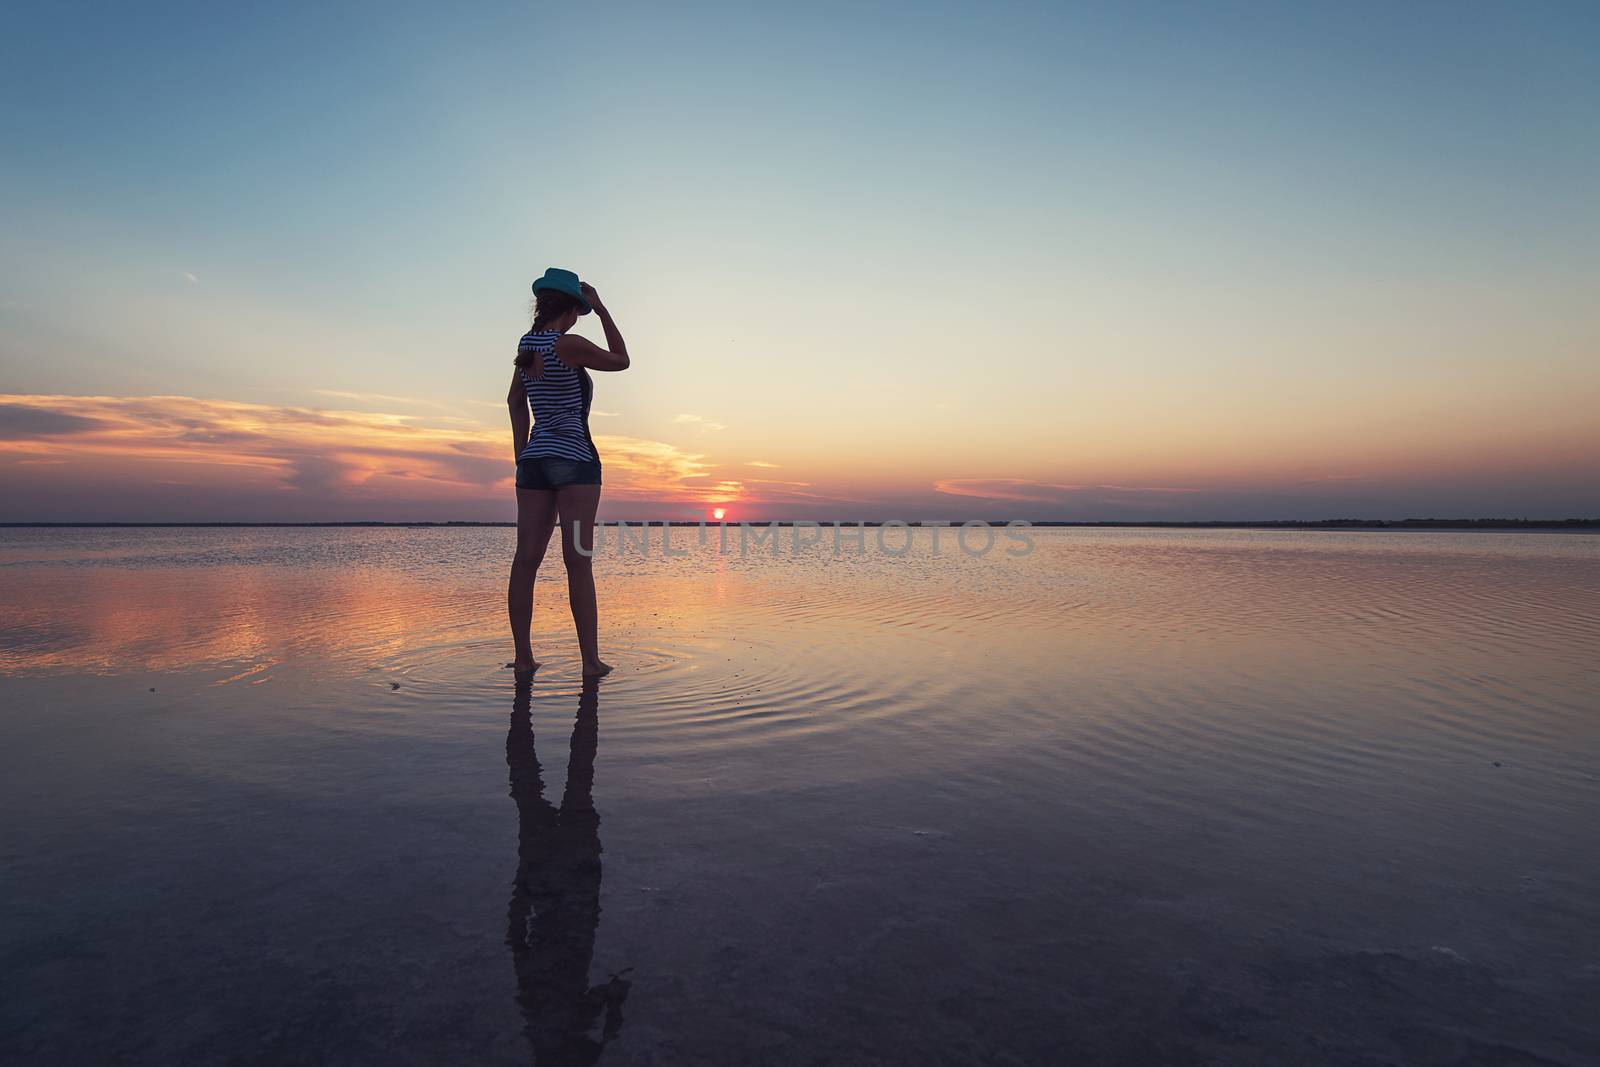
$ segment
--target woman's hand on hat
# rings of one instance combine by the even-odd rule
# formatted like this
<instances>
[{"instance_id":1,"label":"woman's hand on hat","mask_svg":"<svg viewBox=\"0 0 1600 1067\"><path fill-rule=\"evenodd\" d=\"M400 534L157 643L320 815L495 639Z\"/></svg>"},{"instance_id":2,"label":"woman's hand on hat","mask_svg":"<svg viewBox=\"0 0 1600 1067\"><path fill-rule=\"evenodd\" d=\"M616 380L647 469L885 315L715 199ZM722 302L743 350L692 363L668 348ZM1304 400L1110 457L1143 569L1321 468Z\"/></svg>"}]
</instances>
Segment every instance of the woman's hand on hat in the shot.
<instances>
[{"instance_id":1,"label":"woman's hand on hat","mask_svg":"<svg viewBox=\"0 0 1600 1067\"><path fill-rule=\"evenodd\" d=\"M585 282L580 282L580 289L584 297L593 309L603 307L603 303L596 289L591 285Z\"/></svg>"}]
</instances>

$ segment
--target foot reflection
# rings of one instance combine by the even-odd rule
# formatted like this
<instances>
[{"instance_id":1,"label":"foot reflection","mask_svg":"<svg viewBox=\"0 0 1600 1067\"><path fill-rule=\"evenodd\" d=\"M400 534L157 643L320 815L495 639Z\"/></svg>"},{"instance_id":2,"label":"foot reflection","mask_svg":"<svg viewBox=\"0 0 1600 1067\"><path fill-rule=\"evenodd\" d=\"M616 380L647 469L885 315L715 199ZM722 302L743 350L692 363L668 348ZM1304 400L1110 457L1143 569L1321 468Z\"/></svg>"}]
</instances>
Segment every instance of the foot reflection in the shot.
<instances>
[{"instance_id":1,"label":"foot reflection","mask_svg":"<svg viewBox=\"0 0 1600 1067\"><path fill-rule=\"evenodd\" d=\"M599 895L602 871L599 817L593 805L592 790L598 735L598 684L591 680L584 685L571 739L565 790L558 809L546 799L530 714L532 676L519 676L506 745L511 795L517 805L519 822L518 862L509 909L508 941L517 978L517 998L537 1064L593 1064L622 1024L622 1007L630 985L620 974L593 988L587 983L600 913Z\"/></svg>"}]
</instances>

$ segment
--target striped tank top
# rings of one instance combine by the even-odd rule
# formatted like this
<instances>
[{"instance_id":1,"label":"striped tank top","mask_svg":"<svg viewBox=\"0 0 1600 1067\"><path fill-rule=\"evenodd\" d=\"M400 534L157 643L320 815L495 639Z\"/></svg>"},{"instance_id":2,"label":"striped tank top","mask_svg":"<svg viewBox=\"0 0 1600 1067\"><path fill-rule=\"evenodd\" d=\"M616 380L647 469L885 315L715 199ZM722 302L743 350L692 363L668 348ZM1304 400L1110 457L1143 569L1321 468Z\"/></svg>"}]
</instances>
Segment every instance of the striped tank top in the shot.
<instances>
[{"instance_id":1,"label":"striped tank top","mask_svg":"<svg viewBox=\"0 0 1600 1067\"><path fill-rule=\"evenodd\" d=\"M557 358L552 349L560 334L553 330L526 333L518 343L519 356L529 353L542 362L543 375L536 378L520 367L519 372L534 419L530 437L518 458L557 457L578 461L598 462L599 457L588 428L588 418L592 397L592 381L586 369L568 367Z\"/></svg>"}]
</instances>

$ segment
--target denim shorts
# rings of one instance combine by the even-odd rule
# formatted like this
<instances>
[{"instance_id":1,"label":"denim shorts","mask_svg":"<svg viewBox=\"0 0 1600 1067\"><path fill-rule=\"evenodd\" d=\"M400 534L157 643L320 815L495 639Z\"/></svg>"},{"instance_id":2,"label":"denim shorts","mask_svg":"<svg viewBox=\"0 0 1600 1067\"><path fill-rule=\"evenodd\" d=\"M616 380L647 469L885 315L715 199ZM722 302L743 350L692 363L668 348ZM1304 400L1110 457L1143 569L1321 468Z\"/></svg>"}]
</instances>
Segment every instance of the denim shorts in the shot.
<instances>
[{"instance_id":1,"label":"denim shorts","mask_svg":"<svg viewBox=\"0 0 1600 1067\"><path fill-rule=\"evenodd\" d=\"M522 489L553 490L572 485L601 485L601 464L597 461L580 461L552 456L533 456L519 459L516 466L516 487Z\"/></svg>"}]
</instances>

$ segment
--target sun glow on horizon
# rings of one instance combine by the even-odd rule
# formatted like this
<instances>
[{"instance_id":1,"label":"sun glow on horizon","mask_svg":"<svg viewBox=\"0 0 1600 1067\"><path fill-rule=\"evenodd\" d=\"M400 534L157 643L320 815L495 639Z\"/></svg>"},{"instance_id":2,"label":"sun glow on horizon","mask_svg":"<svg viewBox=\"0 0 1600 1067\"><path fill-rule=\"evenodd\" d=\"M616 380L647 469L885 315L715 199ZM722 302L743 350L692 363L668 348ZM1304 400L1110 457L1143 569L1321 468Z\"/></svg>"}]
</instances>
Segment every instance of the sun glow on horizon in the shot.
<instances>
[{"instance_id":1,"label":"sun glow on horizon","mask_svg":"<svg viewBox=\"0 0 1600 1067\"><path fill-rule=\"evenodd\" d=\"M1339 439L1302 433L1301 440L1266 450L1261 428L1251 438L1200 427L1184 435L1056 458L1043 438L1026 466L999 456L886 458L870 470L822 451L783 460L783 478L750 477L748 466L674 436L596 435L607 469L602 518L634 521L704 515L712 522L813 519L958 520L1003 514L1045 520L1399 517L1426 512L1452 517L1513 508L1546 519L1591 510L1557 497L1588 492L1593 448L1551 449L1549 412L1545 424L1504 418L1498 432L1477 430L1469 447L1441 424L1421 428L1404 441L1358 433ZM506 433L475 419L261 403L178 395L118 396L0 393L0 519L7 521L506 521L515 514ZM395 403L404 397L340 394L340 399ZM1592 427L1572 437L1593 442Z\"/></svg>"}]
</instances>

